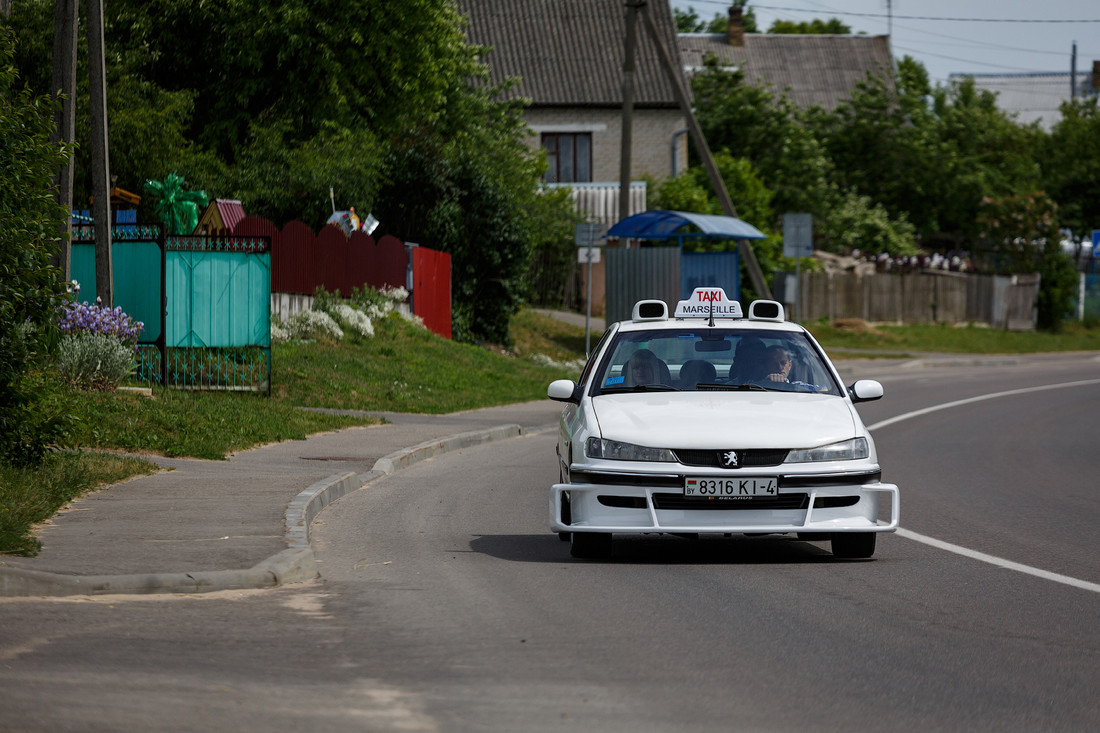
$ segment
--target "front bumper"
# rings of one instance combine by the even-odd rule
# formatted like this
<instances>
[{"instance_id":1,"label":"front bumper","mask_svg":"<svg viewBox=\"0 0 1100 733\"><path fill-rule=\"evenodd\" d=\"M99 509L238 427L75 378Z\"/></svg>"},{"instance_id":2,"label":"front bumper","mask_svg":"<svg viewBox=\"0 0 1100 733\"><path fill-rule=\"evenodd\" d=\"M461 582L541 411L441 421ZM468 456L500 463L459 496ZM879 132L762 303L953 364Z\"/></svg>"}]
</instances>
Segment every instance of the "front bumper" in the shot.
<instances>
[{"instance_id":1,"label":"front bumper","mask_svg":"<svg viewBox=\"0 0 1100 733\"><path fill-rule=\"evenodd\" d=\"M781 481L780 495L774 499L741 502L734 500L684 500L680 489L670 486L641 486L624 483L573 483L552 485L549 498L550 530L556 532L644 533L782 533L893 532L899 525L899 491L897 486L874 480L856 484L784 488ZM886 494L890 501L889 521L879 520L879 499Z\"/></svg>"}]
</instances>

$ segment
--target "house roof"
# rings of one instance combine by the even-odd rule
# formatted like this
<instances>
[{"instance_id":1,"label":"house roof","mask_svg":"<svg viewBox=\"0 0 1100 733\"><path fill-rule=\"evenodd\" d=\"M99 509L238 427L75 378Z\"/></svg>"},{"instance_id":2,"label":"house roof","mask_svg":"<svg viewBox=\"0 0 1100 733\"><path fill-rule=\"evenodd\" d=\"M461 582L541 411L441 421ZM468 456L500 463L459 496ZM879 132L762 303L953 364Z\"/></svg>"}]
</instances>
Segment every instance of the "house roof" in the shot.
<instances>
[{"instance_id":1,"label":"house roof","mask_svg":"<svg viewBox=\"0 0 1100 733\"><path fill-rule=\"evenodd\" d=\"M888 36L797 34L743 34L743 45L731 45L726 34L679 34L678 41L684 63L689 70L701 69L708 54L715 55L722 66L733 66L743 71L747 82L772 88L778 93L786 91L791 102L801 107L819 106L830 110L853 92L858 82L864 80L868 71L884 73L891 68L892 62Z\"/></svg>"},{"instance_id":2,"label":"house roof","mask_svg":"<svg viewBox=\"0 0 1100 733\"><path fill-rule=\"evenodd\" d=\"M467 37L471 43L493 47L484 59L494 84L516 76L522 80L505 96L530 98L534 107L546 106L591 107L621 106L626 11L621 0L457 0L458 10L469 18ZM661 66L657 51L639 17L635 63L635 105L639 107L677 107L673 89ZM675 30L668 0L648 0L648 10L677 68L682 68L677 53Z\"/></svg>"},{"instance_id":3,"label":"house roof","mask_svg":"<svg viewBox=\"0 0 1100 733\"><path fill-rule=\"evenodd\" d=\"M951 74L949 81L958 81L966 77L973 77L976 88L997 93L997 105L999 109L1014 115L1019 123L1026 124L1038 121L1043 128L1049 130L1061 120L1060 105L1070 99L1070 72L1057 73L966 74ZM1095 93L1092 87L1092 72L1077 72L1076 94L1080 97Z\"/></svg>"}]
</instances>

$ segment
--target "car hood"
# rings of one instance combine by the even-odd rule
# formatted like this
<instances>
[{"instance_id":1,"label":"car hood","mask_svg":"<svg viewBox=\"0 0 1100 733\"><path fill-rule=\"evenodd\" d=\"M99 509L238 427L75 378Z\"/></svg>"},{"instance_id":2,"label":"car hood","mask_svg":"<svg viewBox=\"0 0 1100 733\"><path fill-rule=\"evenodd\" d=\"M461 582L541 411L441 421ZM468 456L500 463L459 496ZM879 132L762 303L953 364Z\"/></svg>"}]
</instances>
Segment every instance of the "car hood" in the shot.
<instances>
[{"instance_id":1,"label":"car hood","mask_svg":"<svg viewBox=\"0 0 1100 733\"><path fill-rule=\"evenodd\" d=\"M603 395L592 398L592 406L602 438L652 447L708 449L743 448L810 448L848 439L858 435L858 419L848 401L833 395L767 392L660 392L656 393Z\"/></svg>"}]
</instances>

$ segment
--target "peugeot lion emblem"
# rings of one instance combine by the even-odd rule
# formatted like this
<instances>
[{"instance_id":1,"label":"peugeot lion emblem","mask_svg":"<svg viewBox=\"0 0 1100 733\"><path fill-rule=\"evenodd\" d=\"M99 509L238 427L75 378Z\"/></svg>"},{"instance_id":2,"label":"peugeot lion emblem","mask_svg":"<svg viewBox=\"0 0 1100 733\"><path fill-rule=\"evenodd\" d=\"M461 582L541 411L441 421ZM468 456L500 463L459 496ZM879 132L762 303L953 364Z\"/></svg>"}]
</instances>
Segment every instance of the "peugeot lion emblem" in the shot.
<instances>
[{"instance_id":1,"label":"peugeot lion emblem","mask_svg":"<svg viewBox=\"0 0 1100 733\"><path fill-rule=\"evenodd\" d=\"M736 451L732 450L723 452L721 456L724 467L738 467L738 456Z\"/></svg>"}]
</instances>

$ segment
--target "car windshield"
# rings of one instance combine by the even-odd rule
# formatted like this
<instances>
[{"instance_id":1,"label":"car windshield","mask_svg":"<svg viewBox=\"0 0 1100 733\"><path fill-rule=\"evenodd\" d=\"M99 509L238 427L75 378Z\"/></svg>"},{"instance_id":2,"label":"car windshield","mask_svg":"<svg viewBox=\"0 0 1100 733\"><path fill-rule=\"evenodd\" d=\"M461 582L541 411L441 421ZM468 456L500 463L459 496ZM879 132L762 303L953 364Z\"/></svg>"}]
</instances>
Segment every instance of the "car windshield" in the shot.
<instances>
[{"instance_id":1,"label":"car windshield","mask_svg":"<svg viewBox=\"0 0 1100 733\"><path fill-rule=\"evenodd\" d=\"M768 390L843 395L821 355L804 333L750 329L684 328L619 332L615 336L599 366L593 388L593 395L622 392L671 391Z\"/></svg>"}]
</instances>

